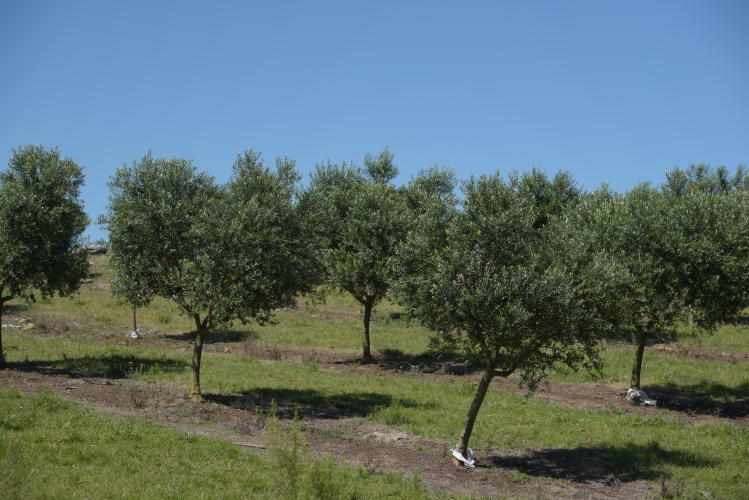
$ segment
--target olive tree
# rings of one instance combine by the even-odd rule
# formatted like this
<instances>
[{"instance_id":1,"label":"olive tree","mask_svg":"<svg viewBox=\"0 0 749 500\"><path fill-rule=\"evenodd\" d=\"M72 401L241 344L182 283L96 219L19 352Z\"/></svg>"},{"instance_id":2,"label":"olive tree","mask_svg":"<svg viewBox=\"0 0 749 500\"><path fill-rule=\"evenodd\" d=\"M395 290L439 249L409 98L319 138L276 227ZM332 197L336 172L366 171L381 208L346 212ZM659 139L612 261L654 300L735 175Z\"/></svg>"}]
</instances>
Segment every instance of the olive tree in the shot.
<instances>
[{"instance_id":1,"label":"olive tree","mask_svg":"<svg viewBox=\"0 0 749 500\"><path fill-rule=\"evenodd\" d=\"M611 252L628 271L633 280L626 293L631 305L626 323L635 329L636 347L631 379L631 389L640 391L643 356L648 338L656 334L671 331L689 316L698 327L712 331L721 320L737 313L746 303L749 274L749 207L747 193L738 192L729 196L694 190L686 191L677 196L642 184L624 195L597 193L570 216L587 226L599 246Z\"/></svg>"},{"instance_id":2,"label":"olive tree","mask_svg":"<svg viewBox=\"0 0 749 500\"><path fill-rule=\"evenodd\" d=\"M4 304L15 297L33 301L36 294L43 296L71 294L79 288L80 280L87 275L87 257L81 249L81 235L88 223L79 196L84 179L81 167L73 159L61 157L57 149L47 150L41 146L29 145L13 151L6 171L0 173L0 324ZM0 369L6 367L0 331Z\"/></svg>"},{"instance_id":3,"label":"olive tree","mask_svg":"<svg viewBox=\"0 0 749 500\"><path fill-rule=\"evenodd\" d=\"M248 151L239 155L234 165L232 179L224 186L218 186L210 176L198 172L189 160L154 158L150 153L131 165L120 168L110 182L111 193L106 225L110 232L111 262L116 290L129 300L160 296L174 301L195 323L195 339L191 366L192 380L190 396L195 401L201 401L200 372L203 343L210 331L235 321L264 323L270 320L274 309L292 306L297 296L312 289L319 281L321 274L318 243L309 226L311 222L297 198L297 175L292 160L278 160L275 171L264 167L258 153Z\"/></svg>"},{"instance_id":4,"label":"olive tree","mask_svg":"<svg viewBox=\"0 0 749 500\"><path fill-rule=\"evenodd\" d=\"M618 300L618 293L626 284L627 274L604 253L598 252L587 235L557 218L540 228L536 223L538 212L533 196L517 191L496 174L466 181L463 188L464 198L460 210L440 202L432 204L415 226L397 258L395 293L410 312L436 333L436 341L478 355L483 360L484 370L455 448L465 457L474 424L492 378L518 373L522 382L532 391L555 363L562 363L572 368L598 369L597 345L601 334L609 330L621 314L623 302Z\"/></svg>"},{"instance_id":5,"label":"olive tree","mask_svg":"<svg viewBox=\"0 0 749 500\"><path fill-rule=\"evenodd\" d=\"M312 177L307 195L320 214L320 220L327 247L324 253L328 284L349 293L363 306L363 362L371 362L370 325L372 310L388 293L392 279L392 259L398 245L405 237L408 227L408 217L404 198L391 182L397 173L392 154L386 150L376 157L369 155L365 158L365 171L347 164L318 166Z\"/></svg>"}]
</instances>

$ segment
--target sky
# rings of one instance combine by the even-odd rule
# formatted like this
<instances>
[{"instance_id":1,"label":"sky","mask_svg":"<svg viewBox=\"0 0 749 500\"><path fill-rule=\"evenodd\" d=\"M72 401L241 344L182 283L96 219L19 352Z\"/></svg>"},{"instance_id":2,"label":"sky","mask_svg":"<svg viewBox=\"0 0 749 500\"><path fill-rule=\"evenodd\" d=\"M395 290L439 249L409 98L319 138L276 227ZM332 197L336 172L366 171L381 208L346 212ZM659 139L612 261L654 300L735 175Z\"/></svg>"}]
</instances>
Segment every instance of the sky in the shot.
<instances>
[{"instance_id":1,"label":"sky","mask_svg":"<svg viewBox=\"0 0 749 500\"><path fill-rule=\"evenodd\" d=\"M305 179L319 162L361 161L364 155L390 148L401 173L396 182L406 182L421 169L434 164L453 168L459 177L540 167L550 173L568 169L582 188L592 189L604 182L622 192L643 181L662 182L667 169L701 163L734 167L749 161L749 2L741 0L667 1L430 1L253 2L0 0L0 160L4 166L15 148L32 143L56 148L83 166L87 181L81 197L92 220L106 211L109 179L117 168L141 158L150 148L156 156L189 158L221 182L228 180L238 151L259 150L268 165L278 156L290 156ZM91 241L107 235L93 223L86 232Z\"/></svg>"}]
</instances>

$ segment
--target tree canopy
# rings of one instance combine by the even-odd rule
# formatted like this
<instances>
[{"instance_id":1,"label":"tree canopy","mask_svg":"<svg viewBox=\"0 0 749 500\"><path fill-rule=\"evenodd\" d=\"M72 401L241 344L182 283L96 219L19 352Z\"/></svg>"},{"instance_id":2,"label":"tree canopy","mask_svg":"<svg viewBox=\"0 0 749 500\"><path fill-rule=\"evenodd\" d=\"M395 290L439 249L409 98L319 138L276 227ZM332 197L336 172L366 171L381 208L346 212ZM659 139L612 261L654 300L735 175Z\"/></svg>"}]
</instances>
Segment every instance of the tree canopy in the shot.
<instances>
[{"instance_id":1,"label":"tree canopy","mask_svg":"<svg viewBox=\"0 0 749 500\"><path fill-rule=\"evenodd\" d=\"M4 303L18 297L33 301L36 294L47 296L55 294L68 295L79 289L81 279L87 275L87 257L81 249L81 235L88 223L79 197L84 178L81 167L71 158L62 158L58 149L47 150L41 146L29 145L13 151L6 171L0 173L0 318ZM0 368L6 367L0 335Z\"/></svg>"},{"instance_id":2,"label":"tree canopy","mask_svg":"<svg viewBox=\"0 0 749 500\"><path fill-rule=\"evenodd\" d=\"M666 173L667 181L661 186L664 191L671 194L679 195L691 190L696 190L704 193L725 194L737 190L749 191L749 172L744 165L739 165L733 175L724 165L714 168L704 164L692 165L685 169L675 168Z\"/></svg>"}]
</instances>

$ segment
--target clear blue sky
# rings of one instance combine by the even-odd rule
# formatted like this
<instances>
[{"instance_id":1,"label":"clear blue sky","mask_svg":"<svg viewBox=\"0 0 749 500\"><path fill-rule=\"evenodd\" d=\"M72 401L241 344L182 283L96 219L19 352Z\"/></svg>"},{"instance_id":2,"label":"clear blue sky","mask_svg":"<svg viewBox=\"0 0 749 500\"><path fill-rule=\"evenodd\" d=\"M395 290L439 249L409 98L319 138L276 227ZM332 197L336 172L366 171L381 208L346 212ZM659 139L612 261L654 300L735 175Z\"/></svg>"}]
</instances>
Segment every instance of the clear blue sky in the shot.
<instances>
[{"instance_id":1,"label":"clear blue sky","mask_svg":"<svg viewBox=\"0 0 749 500\"><path fill-rule=\"evenodd\" d=\"M58 147L85 167L87 183L83 196L92 219L105 210L108 178L119 165L137 159L150 148L158 155L187 157L222 181L227 179L237 152L250 148L261 151L267 163L284 153L295 159L304 176L320 161L360 160L365 153L391 148L404 181L431 163L453 167L461 177L493 171L541 167L550 173L568 169L585 189L606 182L619 191L645 180L660 182L666 169L702 162L733 167L749 160L749 1L667 1L363 2L252 2L66 1L0 0L0 157L5 164L13 148L30 143ZM94 225L88 234L96 239L103 234Z\"/></svg>"}]
</instances>

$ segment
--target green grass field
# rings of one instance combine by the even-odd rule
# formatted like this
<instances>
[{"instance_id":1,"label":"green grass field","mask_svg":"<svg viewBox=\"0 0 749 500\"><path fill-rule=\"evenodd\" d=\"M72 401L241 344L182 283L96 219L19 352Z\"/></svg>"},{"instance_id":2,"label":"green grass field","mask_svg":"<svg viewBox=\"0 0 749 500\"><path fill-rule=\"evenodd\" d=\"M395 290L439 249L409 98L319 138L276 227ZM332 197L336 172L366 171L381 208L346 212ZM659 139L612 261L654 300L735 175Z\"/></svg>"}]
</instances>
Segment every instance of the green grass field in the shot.
<instances>
[{"instance_id":1,"label":"green grass field","mask_svg":"<svg viewBox=\"0 0 749 500\"><path fill-rule=\"evenodd\" d=\"M0 487L4 498L288 498L391 498L403 494L413 498L428 498L420 486L393 475L373 475L360 468L334 466L330 461L312 458L301 448L286 445L271 460L264 460L238 447L225 442L170 430L125 418L94 414L58 397L47 395L32 397L23 396L16 391L0 390ZM284 436L277 443L292 443L295 437Z\"/></svg>"},{"instance_id":2,"label":"green grass field","mask_svg":"<svg viewBox=\"0 0 749 500\"><path fill-rule=\"evenodd\" d=\"M647 349L643 369L643 387L670 392L688 402L668 413L622 411L618 400L595 407L554 404L501 391L490 391L480 413L472 440L473 448L506 451L534 463L542 461L563 469L571 463L590 472L592 480L649 481L655 486L665 477L683 497L748 498L749 490L749 363L695 358L695 348L744 355L749 349L749 326L728 324L711 337L697 337L686 329L670 343L671 351ZM271 479L273 463L224 442L190 436L144 423L96 414L54 397L30 398L9 390L0 392L0 487L18 498L97 497L198 497L219 492L225 497L264 496L279 491ZM238 325L228 334L215 335L232 352L210 351L204 355L202 377L203 392L235 397L237 404L271 400L286 408L326 410L417 435L454 442L476 386L466 377L432 377L418 373L346 371L313 356L301 364L283 358L261 360L242 352L241 346L259 342L300 349L326 350L350 360L360 347L359 307L347 296L334 293L321 306L278 312L275 326ZM105 270L74 299L53 298L32 305L12 304L5 314L30 317L36 326L28 332L10 328L3 331L7 357L13 369L35 371L53 368L122 380L144 381L187 393L191 325L170 303L160 300L138 312L141 328L160 330L140 341L120 345L128 329L130 311L95 284L107 282ZM309 481L309 471L327 467L336 483L330 487L348 497L406 496L418 498L425 490L392 476L369 476L357 469L340 469L306 458L300 481ZM384 303L371 329L375 350L391 349L415 356L427 354L429 332L397 316L398 306ZM632 361L632 349L618 342L604 345L602 380L594 381L586 374L559 370L551 374L550 381L578 384L582 393L599 383L626 388ZM523 473L522 482L547 481L552 474ZM555 481L575 481L575 473L567 471ZM160 462L164 449L170 450L166 462ZM104 266L100 257L95 270Z\"/></svg>"}]
</instances>

